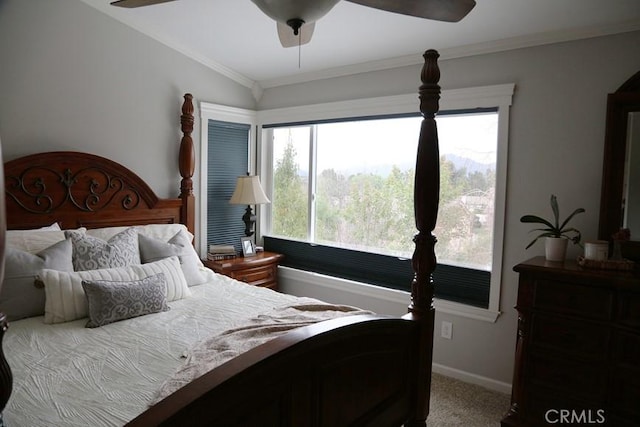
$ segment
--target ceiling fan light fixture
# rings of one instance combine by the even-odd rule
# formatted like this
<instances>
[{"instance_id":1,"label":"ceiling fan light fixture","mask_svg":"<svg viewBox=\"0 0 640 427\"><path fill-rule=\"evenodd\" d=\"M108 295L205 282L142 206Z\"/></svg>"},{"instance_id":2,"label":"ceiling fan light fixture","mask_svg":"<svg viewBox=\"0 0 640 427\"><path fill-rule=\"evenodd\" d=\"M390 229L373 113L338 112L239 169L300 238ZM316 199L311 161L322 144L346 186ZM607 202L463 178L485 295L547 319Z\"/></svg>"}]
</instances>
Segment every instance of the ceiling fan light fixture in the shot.
<instances>
[{"instance_id":1,"label":"ceiling fan light fixture","mask_svg":"<svg viewBox=\"0 0 640 427\"><path fill-rule=\"evenodd\" d=\"M267 15L276 21L291 26L288 22L294 20L309 24L321 18L325 15L337 4L339 0L253 0L251 1Z\"/></svg>"}]
</instances>

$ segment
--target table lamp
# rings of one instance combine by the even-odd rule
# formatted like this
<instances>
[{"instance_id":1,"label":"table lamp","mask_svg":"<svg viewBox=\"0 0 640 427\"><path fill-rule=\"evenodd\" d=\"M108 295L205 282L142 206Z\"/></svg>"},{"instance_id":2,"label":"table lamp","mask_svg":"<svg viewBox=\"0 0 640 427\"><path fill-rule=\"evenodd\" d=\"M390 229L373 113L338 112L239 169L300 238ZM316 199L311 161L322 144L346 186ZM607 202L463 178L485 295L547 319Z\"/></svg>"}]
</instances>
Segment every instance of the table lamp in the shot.
<instances>
[{"instance_id":1,"label":"table lamp","mask_svg":"<svg viewBox=\"0 0 640 427\"><path fill-rule=\"evenodd\" d=\"M242 218L245 224L245 236L252 236L254 233L254 225L256 221L256 216L252 211L251 205L271 203L262 188L259 177L255 175L251 175L247 174L247 176L238 176L235 189L229 203L233 204L248 205Z\"/></svg>"}]
</instances>

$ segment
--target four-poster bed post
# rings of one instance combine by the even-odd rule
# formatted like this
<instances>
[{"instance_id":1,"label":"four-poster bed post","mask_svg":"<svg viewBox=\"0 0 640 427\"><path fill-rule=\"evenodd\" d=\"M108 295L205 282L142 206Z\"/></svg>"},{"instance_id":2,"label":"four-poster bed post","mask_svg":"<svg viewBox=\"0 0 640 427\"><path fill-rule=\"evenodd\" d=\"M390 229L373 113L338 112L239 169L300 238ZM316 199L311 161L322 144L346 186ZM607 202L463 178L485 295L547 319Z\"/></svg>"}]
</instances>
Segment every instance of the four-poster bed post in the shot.
<instances>
[{"instance_id":1,"label":"four-poster bed post","mask_svg":"<svg viewBox=\"0 0 640 427\"><path fill-rule=\"evenodd\" d=\"M432 354L433 335L435 312L433 305L434 288L432 274L436 266L435 246L436 238L432 233L436 224L439 199L439 157L438 138L435 117L439 107L440 89L439 85L440 73L437 62L439 55L436 50L427 50L423 56L425 61L421 73L422 84L419 89L420 110L423 117L418 144L414 190L414 211L416 227L418 231L414 238L415 248L412 260L414 275L411 290L411 303L409 307L409 316L420 324L420 342L418 347L419 369L417 376L417 403L415 421L408 422L408 426L424 426L429 412Z\"/></svg>"},{"instance_id":2,"label":"four-poster bed post","mask_svg":"<svg viewBox=\"0 0 640 427\"><path fill-rule=\"evenodd\" d=\"M185 224L190 232L195 234L195 199L193 191L193 182L192 178L195 170L195 155L193 141L191 135L194 125L194 109L192 101L194 97L188 93L184 95L184 101L182 106L181 123L181 130L183 134L180 145L179 158L179 169L182 177L180 189L180 197L183 201L181 212L182 218L186 218Z\"/></svg>"}]
</instances>

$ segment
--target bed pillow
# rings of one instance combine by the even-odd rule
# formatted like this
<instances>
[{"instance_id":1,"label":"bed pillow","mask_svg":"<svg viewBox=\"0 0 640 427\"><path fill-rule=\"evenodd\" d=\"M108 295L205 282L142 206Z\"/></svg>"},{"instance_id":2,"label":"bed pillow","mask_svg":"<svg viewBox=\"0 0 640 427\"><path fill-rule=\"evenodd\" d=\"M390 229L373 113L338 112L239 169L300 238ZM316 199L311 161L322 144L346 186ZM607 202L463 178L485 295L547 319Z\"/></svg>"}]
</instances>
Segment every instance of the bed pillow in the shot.
<instances>
[{"instance_id":1,"label":"bed pillow","mask_svg":"<svg viewBox=\"0 0 640 427\"><path fill-rule=\"evenodd\" d=\"M117 268L72 272L65 272L49 269L43 269L40 273L40 278L44 284L45 290L45 308L44 323L50 324L55 323L61 323L82 318L88 315L87 301L82 286L82 281L100 280L123 281L138 280L159 273L164 273L166 281L166 295L167 301L182 299L191 295L177 257L171 257L152 263Z\"/></svg>"},{"instance_id":2,"label":"bed pillow","mask_svg":"<svg viewBox=\"0 0 640 427\"><path fill-rule=\"evenodd\" d=\"M110 238L108 241L88 235L83 231L75 230L71 230L65 231L65 236L71 239L73 246L73 263L75 271L82 271L109 268L123 267L134 264L140 264L140 260L138 244L137 231L134 227L130 227Z\"/></svg>"},{"instance_id":3,"label":"bed pillow","mask_svg":"<svg viewBox=\"0 0 640 427\"><path fill-rule=\"evenodd\" d=\"M169 310L166 297L166 278L162 272L139 280L129 281L83 280L81 283L87 299L89 321L85 324L87 328L93 328L123 320Z\"/></svg>"},{"instance_id":4,"label":"bed pillow","mask_svg":"<svg viewBox=\"0 0 640 427\"><path fill-rule=\"evenodd\" d=\"M72 256L72 245L70 240L63 240L36 254L32 254L9 246L5 253L5 271L2 292L0 296L0 311L6 313L9 322L24 318L44 315L45 309L45 294L44 290L35 286L35 278L43 268L53 269L63 271L73 271Z\"/></svg>"},{"instance_id":5,"label":"bed pillow","mask_svg":"<svg viewBox=\"0 0 640 427\"><path fill-rule=\"evenodd\" d=\"M184 224L149 224L134 226L137 230L139 234L158 239L166 242L170 239L177 233L183 229L189 236L192 241L193 237ZM106 227L87 230L86 234L104 240L108 240L117 234L129 228L129 226L115 226L113 227Z\"/></svg>"},{"instance_id":6,"label":"bed pillow","mask_svg":"<svg viewBox=\"0 0 640 427\"><path fill-rule=\"evenodd\" d=\"M19 230L6 230L6 246L21 250L32 254L36 254L58 242L65 240L65 234L61 231Z\"/></svg>"},{"instance_id":7,"label":"bed pillow","mask_svg":"<svg viewBox=\"0 0 640 427\"><path fill-rule=\"evenodd\" d=\"M60 225L56 222L50 225L41 227L34 229L30 230L33 231L61 231Z\"/></svg>"},{"instance_id":8,"label":"bed pillow","mask_svg":"<svg viewBox=\"0 0 640 427\"><path fill-rule=\"evenodd\" d=\"M187 281L188 286L194 286L205 282L209 279L204 273L201 261L191 243L192 239L186 230L181 230L168 240L169 241L165 241L140 234L138 236L141 262L145 263L154 262L172 256L176 256L179 258L183 272Z\"/></svg>"}]
</instances>

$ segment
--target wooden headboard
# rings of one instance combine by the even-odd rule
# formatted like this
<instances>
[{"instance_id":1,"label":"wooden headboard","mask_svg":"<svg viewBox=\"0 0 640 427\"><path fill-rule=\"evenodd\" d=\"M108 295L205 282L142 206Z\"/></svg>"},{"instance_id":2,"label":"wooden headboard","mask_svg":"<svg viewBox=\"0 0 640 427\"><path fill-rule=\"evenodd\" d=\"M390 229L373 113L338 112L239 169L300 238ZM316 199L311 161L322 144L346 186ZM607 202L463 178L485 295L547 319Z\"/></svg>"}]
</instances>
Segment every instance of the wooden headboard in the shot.
<instances>
[{"instance_id":1,"label":"wooden headboard","mask_svg":"<svg viewBox=\"0 0 640 427\"><path fill-rule=\"evenodd\" d=\"M83 226L89 228L124 225L140 225L152 223L184 223L194 234L194 198L191 178L194 170L193 144L190 135L193 129L193 116L192 95L185 94L181 118L183 135L179 152L179 164L182 177L180 197L162 200L139 176L127 168L111 160L92 154L68 151L38 153L9 161L4 165L7 220L7 229L36 228L58 222L63 229Z\"/></svg>"}]
</instances>

